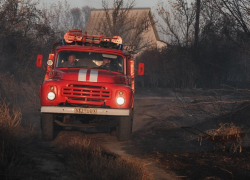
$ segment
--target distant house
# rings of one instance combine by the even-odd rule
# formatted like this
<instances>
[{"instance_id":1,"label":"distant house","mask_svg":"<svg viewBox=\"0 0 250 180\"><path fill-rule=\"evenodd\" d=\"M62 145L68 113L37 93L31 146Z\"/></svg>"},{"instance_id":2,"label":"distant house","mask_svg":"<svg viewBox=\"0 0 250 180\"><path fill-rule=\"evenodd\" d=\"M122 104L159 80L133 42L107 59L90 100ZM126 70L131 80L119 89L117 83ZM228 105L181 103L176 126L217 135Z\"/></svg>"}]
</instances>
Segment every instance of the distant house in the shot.
<instances>
[{"instance_id":1,"label":"distant house","mask_svg":"<svg viewBox=\"0 0 250 180\"><path fill-rule=\"evenodd\" d=\"M122 22L117 23L116 27L113 27L112 24L107 22L107 13L108 13L112 23L112 13L114 13L114 9L109 9L105 11L104 9L96 9L92 10L86 26L85 30L88 34L99 35L103 32L105 36L109 36L118 35L122 37L124 46L125 48L135 54L139 53L148 48L155 47L161 48L167 45L160 40L159 36L154 19L153 15L150 8L134 8L129 10L124 19L120 18ZM109 31L106 30L114 28L120 34L113 34ZM119 12L125 14L125 9L120 9Z\"/></svg>"}]
</instances>

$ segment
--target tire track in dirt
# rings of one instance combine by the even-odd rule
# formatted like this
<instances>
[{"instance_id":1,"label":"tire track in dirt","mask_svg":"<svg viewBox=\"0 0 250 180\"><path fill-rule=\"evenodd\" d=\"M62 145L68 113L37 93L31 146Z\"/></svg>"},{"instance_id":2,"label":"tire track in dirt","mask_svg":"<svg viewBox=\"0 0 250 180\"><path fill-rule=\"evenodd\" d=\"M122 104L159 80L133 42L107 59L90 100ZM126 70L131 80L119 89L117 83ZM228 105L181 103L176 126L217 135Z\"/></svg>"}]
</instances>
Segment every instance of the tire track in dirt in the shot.
<instances>
[{"instance_id":1,"label":"tire track in dirt","mask_svg":"<svg viewBox=\"0 0 250 180\"><path fill-rule=\"evenodd\" d=\"M50 143L46 142L44 143L38 142L40 149L44 152L33 159L37 162L37 168L42 172L51 176L52 179L67 179L70 175L68 165L64 160L63 156L57 153L55 149L62 143L66 143L73 138L77 139L77 136L83 133L86 135L86 138L92 139L97 142L98 142L100 146L104 148L108 151L124 157L129 159L133 159L137 158L148 170L153 175L156 180L174 180L179 178L175 173L170 171L167 171L157 166L155 159L143 157L139 154L144 153L142 149L136 147L136 140L138 140L137 136L141 136L141 132L149 130L153 127L159 126L176 127L176 123L164 121L164 117L165 118L172 115L173 117L175 112L168 111L171 107L175 99L175 96L167 96L163 97L152 94L147 93L144 95L140 95L135 97L135 110L133 131L135 135L132 138L132 140L125 142L118 142L115 136L110 136L108 132L106 133L101 133L89 134L85 132L75 131L76 132L68 131L61 131L58 135L55 140ZM27 122L33 124L38 130L40 125L39 118L39 112L37 112L32 114L31 112L27 118ZM150 146L154 146L154 142L151 143ZM145 154L147 151L145 148Z\"/></svg>"},{"instance_id":2,"label":"tire track in dirt","mask_svg":"<svg viewBox=\"0 0 250 180\"><path fill-rule=\"evenodd\" d=\"M129 160L133 160L136 158L145 166L148 172L152 174L155 180L176 180L178 179L176 174L174 172L170 171L166 171L162 168L157 165L154 159L150 158L142 158L138 155L139 153L129 140L129 142L117 142L116 137L113 137L109 136L111 137L106 137L106 141L103 141L102 145L106 150L116 154L124 157L128 159Z\"/></svg>"}]
</instances>

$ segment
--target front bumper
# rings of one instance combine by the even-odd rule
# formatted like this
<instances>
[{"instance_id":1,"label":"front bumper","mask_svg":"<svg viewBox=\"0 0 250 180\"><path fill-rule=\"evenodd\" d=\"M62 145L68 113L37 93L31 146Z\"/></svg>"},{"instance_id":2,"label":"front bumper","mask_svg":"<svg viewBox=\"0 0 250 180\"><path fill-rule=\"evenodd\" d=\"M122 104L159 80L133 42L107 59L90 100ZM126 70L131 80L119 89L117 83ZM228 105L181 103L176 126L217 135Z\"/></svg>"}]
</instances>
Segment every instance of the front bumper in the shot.
<instances>
[{"instance_id":1,"label":"front bumper","mask_svg":"<svg viewBox=\"0 0 250 180\"><path fill-rule=\"evenodd\" d=\"M101 108L91 108L73 107L67 107L59 106L61 107L55 106L42 106L41 109L41 113L54 113L71 114L81 114L98 115L104 115L121 116L129 116L130 112L130 110L128 109L119 109Z\"/></svg>"}]
</instances>

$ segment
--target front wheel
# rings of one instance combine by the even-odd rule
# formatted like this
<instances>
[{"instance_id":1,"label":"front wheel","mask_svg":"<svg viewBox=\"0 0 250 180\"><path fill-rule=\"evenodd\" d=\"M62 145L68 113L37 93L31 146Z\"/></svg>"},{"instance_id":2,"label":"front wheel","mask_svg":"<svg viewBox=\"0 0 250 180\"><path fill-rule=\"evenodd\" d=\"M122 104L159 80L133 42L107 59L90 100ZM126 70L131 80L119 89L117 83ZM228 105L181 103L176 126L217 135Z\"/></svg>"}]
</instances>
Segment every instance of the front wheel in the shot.
<instances>
[{"instance_id":1,"label":"front wheel","mask_svg":"<svg viewBox=\"0 0 250 180\"><path fill-rule=\"evenodd\" d=\"M125 141L130 139L131 138L132 130L132 120L131 116L121 116L123 117L118 117L118 124L116 130L117 139L120 141Z\"/></svg>"},{"instance_id":2,"label":"front wheel","mask_svg":"<svg viewBox=\"0 0 250 180\"><path fill-rule=\"evenodd\" d=\"M45 141L49 141L53 140L54 130L54 121L53 114L43 113L41 115L41 122L42 136L42 140Z\"/></svg>"}]
</instances>

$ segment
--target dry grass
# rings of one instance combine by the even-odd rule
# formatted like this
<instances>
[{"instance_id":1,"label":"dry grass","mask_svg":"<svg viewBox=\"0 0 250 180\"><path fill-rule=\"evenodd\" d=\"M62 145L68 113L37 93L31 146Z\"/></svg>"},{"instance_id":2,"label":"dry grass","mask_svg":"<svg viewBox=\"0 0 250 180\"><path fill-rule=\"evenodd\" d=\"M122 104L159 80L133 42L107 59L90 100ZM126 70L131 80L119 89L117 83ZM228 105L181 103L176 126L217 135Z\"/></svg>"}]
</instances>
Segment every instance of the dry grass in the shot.
<instances>
[{"instance_id":1,"label":"dry grass","mask_svg":"<svg viewBox=\"0 0 250 180\"><path fill-rule=\"evenodd\" d=\"M226 144L227 141L236 142L241 142L243 137L246 135L244 134L248 132L240 127L234 125L236 124L232 123L220 123L219 126L219 128L207 130L205 133L201 134L199 134L198 139L199 142L200 140L200 146L203 138L207 139L210 142L220 142ZM225 146L223 145L222 147L224 148Z\"/></svg>"},{"instance_id":2,"label":"dry grass","mask_svg":"<svg viewBox=\"0 0 250 180\"><path fill-rule=\"evenodd\" d=\"M25 153L27 153L28 144L30 143L33 131L29 128L24 129L20 126L22 117L21 111L14 108L10 109L8 104L4 101L0 99L0 179L15 179L20 178L23 170L23 165L27 163L28 159L25 157Z\"/></svg>"},{"instance_id":3,"label":"dry grass","mask_svg":"<svg viewBox=\"0 0 250 180\"><path fill-rule=\"evenodd\" d=\"M38 92L39 84L32 79L32 77L24 77L25 81L20 80L20 79L12 74L12 76L9 72L4 74L0 73L0 79L1 85L0 83L1 97L5 98L7 102L11 102L11 103L16 105L23 109L30 109L35 107L39 108L39 99ZM25 106L23 106L23 105L25 101Z\"/></svg>"},{"instance_id":4,"label":"dry grass","mask_svg":"<svg viewBox=\"0 0 250 180\"><path fill-rule=\"evenodd\" d=\"M103 150L99 147L91 145L91 141L85 139L81 141L77 140L71 142L66 146L66 150L67 154L71 161L71 165L74 170L76 175L76 179L83 180L81 179L88 180L118 180L116 179L123 180L152 180L152 175L147 172L143 164L140 163L138 159L130 160L107 152Z\"/></svg>"},{"instance_id":5,"label":"dry grass","mask_svg":"<svg viewBox=\"0 0 250 180\"><path fill-rule=\"evenodd\" d=\"M213 137L216 136L224 136L239 135L239 134L242 130L242 128L240 127L235 126L233 123L220 123L218 129L215 129L207 130L206 133L207 134Z\"/></svg>"},{"instance_id":6,"label":"dry grass","mask_svg":"<svg viewBox=\"0 0 250 180\"><path fill-rule=\"evenodd\" d=\"M16 131L19 127L21 122L22 116L20 109L17 109L13 108L12 111L10 111L9 106L4 100L0 101L0 119L1 131L5 133L11 133L16 132Z\"/></svg>"}]
</instances>

